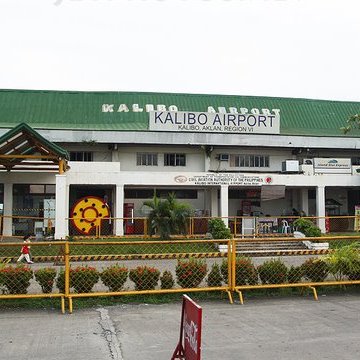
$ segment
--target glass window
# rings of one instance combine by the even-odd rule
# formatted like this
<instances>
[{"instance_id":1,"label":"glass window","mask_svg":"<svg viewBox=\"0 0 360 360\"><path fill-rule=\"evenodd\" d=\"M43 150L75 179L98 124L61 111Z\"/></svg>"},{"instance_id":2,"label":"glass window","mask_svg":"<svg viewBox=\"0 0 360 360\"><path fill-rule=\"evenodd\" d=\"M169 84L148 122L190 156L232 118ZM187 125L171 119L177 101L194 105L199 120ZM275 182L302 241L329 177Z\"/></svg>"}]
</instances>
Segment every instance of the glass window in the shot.
<instances>
[{"instance_id":1,"label":"glass window","mask_svg":"<svg viewBox=\"0 0 360 360\"><path fill-rule=\"evenodd\" d=\"M269 156L259 155L245 154L243 155L230 155L230 165L231 167L252 168L258 168L269 167Z\"/></svg>"},{"instance_id":2,"label":"glass window","mask_svg":"<svg viewBox=\"0 0 360 360\"><path fill-rule=\"evenodd\" d=\"M43 215L44 200L49 198L54 199L55 197L55 185L33 184L13 184L13 215L32 216L36 216L42 217Z\"/></svg>"},{"instance_id":3,"label":"glass window","mask_svg":"<svg viewBox=\"0 0 360 360\"><path fill-rule=\"evenodd\" d=\"M185 154L171 153L166 153L168 154L164 154L164 166L186 166L186 156Z\"/></svg>"},{"instance_id":4,"label":"glass window","mask_svg":"<svg viewBox=\"0 0 360 360\"><path fill-rule=\"evenodd\" d=\"M91 152L87 152L82 151L78 152L70 152L70 160L73 161L78 161L89 162L93 161L93 153Z\"/></svg>"},{"instance_id":5,"label":"glass window","mask_svg":"<svg viewBox=\"0 0 360 360\"><path fill-rule=\"evenodd\" d=\"M158 154L156 153L137 153L137 166L157 166L158 164Z\"/></svg>"}]
</instances>

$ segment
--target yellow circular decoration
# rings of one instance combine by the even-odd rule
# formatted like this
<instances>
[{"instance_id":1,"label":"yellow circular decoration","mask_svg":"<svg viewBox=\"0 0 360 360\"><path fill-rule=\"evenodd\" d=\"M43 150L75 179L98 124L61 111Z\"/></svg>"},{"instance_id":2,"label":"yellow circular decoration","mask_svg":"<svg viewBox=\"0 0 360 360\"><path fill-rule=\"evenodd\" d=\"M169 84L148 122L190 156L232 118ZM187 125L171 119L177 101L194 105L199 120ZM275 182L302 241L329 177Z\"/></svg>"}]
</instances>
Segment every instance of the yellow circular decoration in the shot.
<instances>
[{"instance_id":1,"label":"yellow circular decoration","mask_svg":"<svg viewBox=\"0 0 360 360\"><path fill-rule=\"evenodd\" d=\"M98 197L90 196L79 199L77 202L76 202L70 214L73 224L78 231L83 234L89 234L91 230L101 225L101 220L110 217L110 210L108 204L105 203L104 200Z\"/></svg>"}]
</instances>

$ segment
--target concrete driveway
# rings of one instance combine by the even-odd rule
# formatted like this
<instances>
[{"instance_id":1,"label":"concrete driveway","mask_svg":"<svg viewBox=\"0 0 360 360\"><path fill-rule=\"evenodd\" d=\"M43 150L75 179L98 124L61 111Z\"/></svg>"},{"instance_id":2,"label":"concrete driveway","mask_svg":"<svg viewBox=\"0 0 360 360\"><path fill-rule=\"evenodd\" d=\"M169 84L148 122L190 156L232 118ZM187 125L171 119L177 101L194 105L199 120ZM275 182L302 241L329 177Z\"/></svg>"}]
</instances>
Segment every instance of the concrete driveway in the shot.
<instances>
[{"instance_id":1,"label":"concrete driveway","mask_svg":"<svg viewBox=\"0 0 360 360\"><path fill-rule=\"evenodd\" d=\"M312 297L268 298L264 297L247 300L244 305L235 304L231 305L227 302L199 302L203 309L203 325L202 358L209 360L227 359L288 360L319 359L348 360L360 359L360 295L343 294L339 295L321 296L317 302ZM75 310L73 314L62 315L58 311L30 310L0 310L1 331L0 344L0 359L7 360L63 360L67 359L86 360L112 359L121 360L169 360L178 340L181 303L159 305L122 305L82 310Z\"/></svg>"}]
</instances>

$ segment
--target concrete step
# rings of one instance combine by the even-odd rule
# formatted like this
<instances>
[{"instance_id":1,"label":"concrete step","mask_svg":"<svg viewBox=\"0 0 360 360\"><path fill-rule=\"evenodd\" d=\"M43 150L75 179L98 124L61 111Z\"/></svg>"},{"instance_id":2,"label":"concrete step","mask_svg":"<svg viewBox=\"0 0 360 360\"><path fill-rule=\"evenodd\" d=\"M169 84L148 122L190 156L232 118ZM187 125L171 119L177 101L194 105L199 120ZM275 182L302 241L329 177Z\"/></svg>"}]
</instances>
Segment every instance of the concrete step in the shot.
<instances>
[{"instance_id":1,"label":"concrete step","mask_svg":"<svg viewBox=\"0 0 360 360\"><path fill-rule=\"evenodd\" d=\"M237 243L236 246L236 250L239 251L247 251L270 250L282 250L305 249L307 248L302 241L271 241L267 242L245 242Z\"/></svg>"}]
</instances>

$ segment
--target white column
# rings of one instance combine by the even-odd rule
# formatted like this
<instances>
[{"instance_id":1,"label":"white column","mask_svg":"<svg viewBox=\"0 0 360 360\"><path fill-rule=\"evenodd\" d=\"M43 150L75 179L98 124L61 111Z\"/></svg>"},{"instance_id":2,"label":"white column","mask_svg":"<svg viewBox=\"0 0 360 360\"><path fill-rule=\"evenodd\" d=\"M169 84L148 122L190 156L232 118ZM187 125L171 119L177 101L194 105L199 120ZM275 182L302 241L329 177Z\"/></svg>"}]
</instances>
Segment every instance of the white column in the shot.
<instances>
[{"instance_id":1,"label":"white column","mask_svg":"<svg viewBox=\"0 0 360 360\"><path fill-rule=\"evenodd\" d=\"M13 218L12 220L13 199L13 184L8 182L4 182L4 206L3 213L4 217L3 226L3 235L6 236L11 236L13 235L12 230Z\"/></svg>"},{"instance_id":2,"label":"white column","mask_svg":"<svg viewBox=\"0 0 360 360\"><path fill-rule=\"evenodd\" d=\"M55 175L56 183L56 192L55 197L56 195L55 216L55 239L64 239L68 236L68 232L69 226L68 228L69 205L69 187L67 184L67 179L66 174L58 174Z\"/></svg>"},{"instance_id":3,"label":"white column","mask_svg":"<svg viewBox=\"0 0 360 360\"><path fill-rule=\"evenodd\" d=\"M304 211L306 215L309 215L309 208L308 193L308 189L304 188L301 189L300 200L300 210Z\"/></svg>"},{"instance_id":4,"label":"white column","mask_svg":"<svg viewBox=\"0 0 360 360\"><path fill-rule=\"evenodd\" d=\"M216 188L211 188L211 194L210 192L211 198L211 216L213 217L217 217L218 215L218 188L214 187Z\"/></svg>"},{"instance_id":5,"label":"white column","mask_svg":"<svg viewBox=\"0 0 360 360\"><path fill-rule=\"evenodd\" d=\"M228 227L228 185L221 185L220 200L220 214L226 226Z\"/></svg>"},{"instance_id":6,"label":"white column","mask_svg":"<svg viewBox=\"0 0 360 360\"><path fill-rule=\"evenodd\" d=\"M204 159L204 171L207 172L210 170L211 162L211 158L209 157L205 154Z\"/></svg>"},{"instance_id":7,"label":"white column","mask_svg":"<svg viewBox=\"0 0 360 360\"><path fill-rule=\"evenodd\" d=\"M317 226L320 228L322 233L326 233L325 220L325 186L318 186L316 189L316 215L319 217L317 221Z\"/></svg>"},{"instance_id":8,"label":"white column","mask_svg":"<svg viewBox=\"0 0 360 360\"><path fill-rule=\"evenodd\" d=\"M123 236L124 234L123 221L123 217L124 197L124 186L122 185L116 185L116 194L115 215L116 218L115 223L115 235L118 236Z\"/></svg>"}]
</instances>

